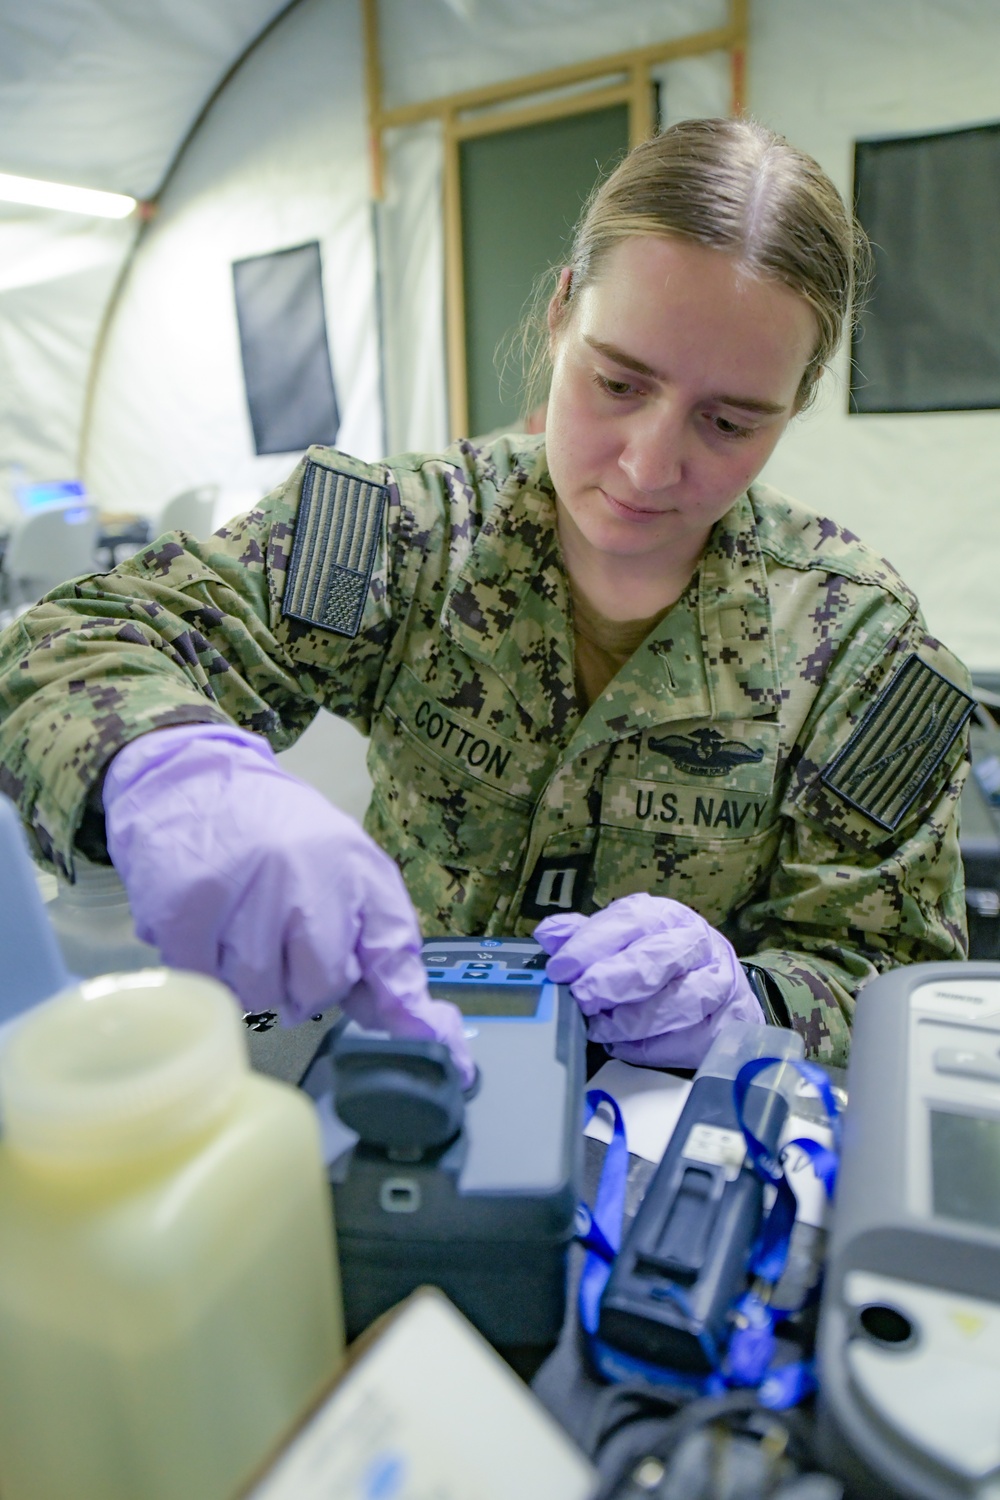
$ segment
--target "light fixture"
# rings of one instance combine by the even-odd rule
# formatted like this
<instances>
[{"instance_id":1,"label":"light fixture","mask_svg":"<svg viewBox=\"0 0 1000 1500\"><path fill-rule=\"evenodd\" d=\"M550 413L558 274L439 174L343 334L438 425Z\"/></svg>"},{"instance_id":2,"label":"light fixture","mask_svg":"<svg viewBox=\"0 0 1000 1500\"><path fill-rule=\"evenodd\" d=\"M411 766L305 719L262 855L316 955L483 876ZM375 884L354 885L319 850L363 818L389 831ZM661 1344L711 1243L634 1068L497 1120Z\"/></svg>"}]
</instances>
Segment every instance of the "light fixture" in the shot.
<instances>
[{"instance_id":1,"label":"light fixture","mask_svg":"<svg viewBox=\"0 0 1000 1500\"><path fill-rule=\"evenodd\" d=\"M0 173L0 200L114 219L124 218L136 208L137 199L123 194L54 183Z\"/></svg>"}]
</instances>

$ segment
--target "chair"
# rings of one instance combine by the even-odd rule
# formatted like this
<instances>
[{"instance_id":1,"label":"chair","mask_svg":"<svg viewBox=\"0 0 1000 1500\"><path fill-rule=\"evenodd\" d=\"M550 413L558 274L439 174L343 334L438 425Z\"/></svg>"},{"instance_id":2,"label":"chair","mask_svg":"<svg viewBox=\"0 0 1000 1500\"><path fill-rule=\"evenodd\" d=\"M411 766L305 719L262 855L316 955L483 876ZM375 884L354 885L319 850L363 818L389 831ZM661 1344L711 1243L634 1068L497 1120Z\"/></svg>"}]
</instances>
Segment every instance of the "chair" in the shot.
<instances>
[{"instance_id":1,"label":"chair","mask_svg":"<svg viewBox=\"0 0 1000 1500\"><path fill-rule=\"evenodd\" d=\"M97 553L103 564L109 569L116 567L120 561L133 556L151 541L153 533L150 520L146 517L123 515L104 515L97 543Z\"/></svg>"},{"instance_id":2,"label":"chair","mask_svg":"<svg viewBox=\"0 0 1000 1500\"><path fill-rule=\"evenodd\" d=\"M177 530L183 530L200 539L209 536L213 529L214 510L220 491L219 484L206 484L183 491L164 504L157 521L158 533Z\"/></svg>"},{"instance_id":3,"label":"chair","mask_svg":"<svg viewBox=\"0 0 1000 1500\"><path fill-rule=\"evenodd\" d=\"M94 571L97 565L96 550L99 527L99 513L96 504L76 500L64 504L52 505L26 515L14 524L8 538L0 569L0 608L7 616L19 613L50 590L72 578Z\"/></svg>"}]
</instances>

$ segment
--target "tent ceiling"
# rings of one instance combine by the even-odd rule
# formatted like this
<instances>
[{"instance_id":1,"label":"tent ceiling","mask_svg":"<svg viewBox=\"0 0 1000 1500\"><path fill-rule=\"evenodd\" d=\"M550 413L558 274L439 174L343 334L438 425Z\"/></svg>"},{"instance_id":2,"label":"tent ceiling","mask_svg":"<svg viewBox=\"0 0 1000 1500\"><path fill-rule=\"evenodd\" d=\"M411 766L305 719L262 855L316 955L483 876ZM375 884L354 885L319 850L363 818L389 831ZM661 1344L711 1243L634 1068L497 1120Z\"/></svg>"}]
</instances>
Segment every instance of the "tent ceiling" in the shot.
<instances>
[{"instance_id":1,"label":"tent ceiling","mask_svg":"<svg viewBox=\"0 0 1000 1500\"><path fill-rule=\"evenodd\" d=\"M180 145L221 80L264 29L296 0L0 0L0 171L124 192L144 199L156 195ZM440 0L429 9L406 0L381 0L384 72L396 102L452 92L459 76L462 87L525 71L525 35L531 33L533 50L561 63L618 48L620 25L607 0L529 0ZM690 30L693 3L698 26L714 26L724 20L726 0L629 0L630 40L637 45ZM331 7L357 12L361 0L328 0Z\"/></svg>"},{"instance_id":2,"label":"tent ceiling","mask_svg":"<svg viewBox=\"0 0 1000 1500\"><path fill-rule=\"evenodd\" d=\"M125 192L144 199L155 194L177 150L215 86L266 25L286 7L287 0L79 0L45 0L45 4L26 4L21 0L0 0L0 171Z\"/></svg>"}]
</instances>

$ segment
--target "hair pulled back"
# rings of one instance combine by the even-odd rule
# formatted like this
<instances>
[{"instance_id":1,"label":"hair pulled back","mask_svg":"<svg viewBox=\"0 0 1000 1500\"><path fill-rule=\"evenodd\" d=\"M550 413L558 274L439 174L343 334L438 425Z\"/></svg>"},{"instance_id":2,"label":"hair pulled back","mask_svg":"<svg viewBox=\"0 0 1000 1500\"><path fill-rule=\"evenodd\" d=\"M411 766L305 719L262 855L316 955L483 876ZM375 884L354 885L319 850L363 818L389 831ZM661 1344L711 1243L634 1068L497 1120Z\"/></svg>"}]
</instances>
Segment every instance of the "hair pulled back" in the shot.
<instances>
[{"instance_id":1,"label":"hair pulled back","mask_svg":"<svg viewBox=\"0 0 1000 1500\"><path fill-rule=\"evenodd\" d=\"M556 327L585 287L597 279L616 243L633 235L663 235L691 241L731 254L745 271L783 283L806 300L815 314L819 337L798 392L797 409L805 407L813 396L818 375L837 349L847 316L869 280L871 257L866 238L832 182L814 159L759 123L748 119L700 118L683 120L631 150L612 173L595 188L577 224L568 265L572 275L560 283L553 309ZM535 389L547 373L547 356L539 344L542 359L532 364Z\"/></svg>"}]
</instances>

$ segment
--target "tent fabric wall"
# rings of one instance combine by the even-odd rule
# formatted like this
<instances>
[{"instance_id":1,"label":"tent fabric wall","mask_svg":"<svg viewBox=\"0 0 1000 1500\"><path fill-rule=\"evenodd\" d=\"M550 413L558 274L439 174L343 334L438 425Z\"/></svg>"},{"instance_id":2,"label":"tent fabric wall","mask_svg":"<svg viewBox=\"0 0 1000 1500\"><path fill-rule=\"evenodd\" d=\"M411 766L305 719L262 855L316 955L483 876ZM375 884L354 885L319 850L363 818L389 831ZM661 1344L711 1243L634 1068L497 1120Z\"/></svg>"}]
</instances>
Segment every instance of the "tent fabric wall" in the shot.
<instances>
[{"instance_id":1,"label":"tent fabric wall","mask_svg":"<svg viewBox=\"0 0 1000 1500\"><path fill-rule=\"evenodd\" d=\"M147 199L158 190L168 165L216 82L281 7L277 0L144 0L35 0L28 5L6 0L0 8L0 134L4 171L122 192Z\"/></svg>"},{"instance_id":2,"label":"tent fabric wall","mask_svg":"<svg viewBox=\"0 0 1000 1500\"><path fill-rule=\"evenodd\" d=\"M341 413L340 444L363 458L384 452L375 294L375 265L362 94L360 23L357 7L302 0L253 50L216 99L168 184L118 301L99 368L85 452L87 480L106 507L154 514L171 495L197 483L217 482L230 514L290 473L299 454L255 455L243 381L232 281L232 261L317 240L321 246L329 344Z\"/></svg>"},{"instance_id":3,"label":"tent fabric wall","mask_svg":"<svg viewBox=\"0 0 1000 1500\"><path fill-rule=\"evenodd\" d=\"M0 8L0 171L147 196L155 194L174 154L215 84L275 13L277 0L143 0L140 6L122 0L48 0L25 7L7 0ZM0 204L0 519L12 513L10 488L21 468L33 479L76 473L88 375L95 342L122 265L136 237L136 221L111 222Z\"/></svg>"},{"instance_id":4,"label":"tent fabric wall","mask_svg":"<svg viewBox=\"0 0 1000 1500\"><path fill-rule=\"evenodd\" d=\"M380 0L381 49L386 103L392 106L414 103L538 71L653 43L724 24L727 14L726 0L603 0Z\"/></svg>"},{"instance_id":5,"label":"tent fabric wall","mask_svg":"<svg viewBox=\"0 0 1000 1500\"><path fill-rule=\"evenodd\" d=\"M435 451L448 443L444 299L442 197L443 147L441 129L435 120L407 130L390 132L386 144L386 165L383 200L376 207L384 359L383 384L385 393L387 452Z\"/></svg>"},{"instance_id":6,"label":"tent fabric wall","mask_svg":"<svg viewBox=\"0 0 1000 1500\"><path fill-rule=\"evenodd\" d=\"M793 423L768 465L764 478L851 528L888 557L919 596L931 629L975 669L1000 668L1000 609L996 604L1000 551L1000 411L848 416L848 350L845 344L814 408ZM850 193L854 139L948 128L1000 119L1000 9L990 0L885 0L875 7L865 0L839 0L836 6L803 5L800 0L754 0L748 91L754 113L814 154L845 193Z\"/></svg>"},{"instance_id":7,"label":"tent fabric wall","mask_svg":"<svg viewBox=\"0 0 1000 1500\"><path fill-rule=\"evenodd\" d=\"M118 221L90 220L68 215L19 213L11 204L0 217L0 523L15 513L11 489L21 474L33 478L71 477L77 472L80 413L97 332L121 264L135 236L135 225Z\"/></svg>"}]
</instances>

